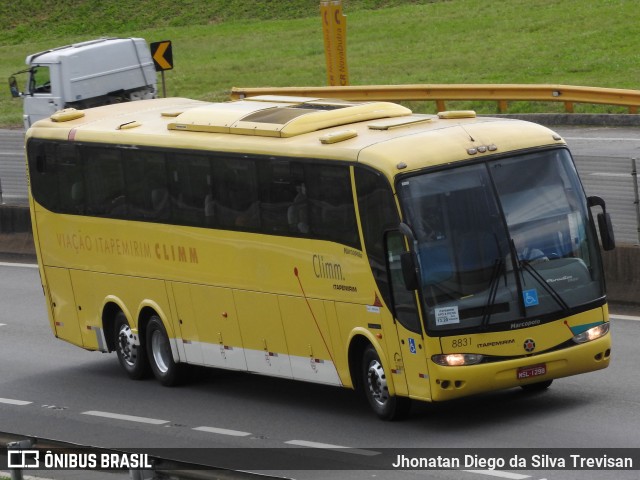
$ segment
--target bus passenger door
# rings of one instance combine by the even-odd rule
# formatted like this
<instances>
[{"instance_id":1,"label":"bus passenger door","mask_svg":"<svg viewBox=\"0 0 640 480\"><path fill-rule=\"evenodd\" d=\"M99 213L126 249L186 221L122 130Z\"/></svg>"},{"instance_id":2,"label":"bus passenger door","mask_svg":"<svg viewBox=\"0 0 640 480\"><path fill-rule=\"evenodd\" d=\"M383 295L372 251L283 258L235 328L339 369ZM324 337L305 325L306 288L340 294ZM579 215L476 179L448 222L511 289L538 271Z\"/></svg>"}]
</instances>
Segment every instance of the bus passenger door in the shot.
<instances>
[{"instance_id":1,"label":"bus passenger door","mask_svg":"<svg viewBox=\"0 0 640 480\"><path fill-rule=\"evenodd\" d=\"M387 258L394 315L402 359L401 359L409 391L411 397L430 401L431 395L427 361L429 354L426 350L426 345L414 291L407 290L403 276L400 259L402 253L406 251L404 237L397 231L387 232L386 238Z\"/></svg>"}]
</instances>

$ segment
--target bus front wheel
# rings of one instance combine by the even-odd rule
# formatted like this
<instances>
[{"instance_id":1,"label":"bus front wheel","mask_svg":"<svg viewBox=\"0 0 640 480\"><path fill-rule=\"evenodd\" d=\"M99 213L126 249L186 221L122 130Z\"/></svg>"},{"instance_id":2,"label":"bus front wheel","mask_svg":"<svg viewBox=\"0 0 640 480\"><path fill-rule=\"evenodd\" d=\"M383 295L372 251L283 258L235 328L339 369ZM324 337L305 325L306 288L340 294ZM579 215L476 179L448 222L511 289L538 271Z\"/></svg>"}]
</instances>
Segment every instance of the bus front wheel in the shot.
<instances>
[{"instance_id":1,"label":"bus front wheel","mask_svg":"<svg viewBox=\"0 0 640 480\"><path fill-rule=\"evenodd\" d=\"M378 354L373 346L369 345L364 351L363 355L362 370L362 384L365 395L371 407L378 416L384 420L395 420L403 418L408 415L410 408L410 399L405 397L392 396L389 392L386 372L384 370Z\"/></svg>"},{"instance_id":2,"label":"bus front wheel","mask_svg":"<svg viewBox=\"0 0 640 480\"><path fill-rule=\"evenodd\" d=\"M157 380L165 386L173 386L179 383L180 377L179 365L174 361L168 336L165 328L160 318L154 315L151 318L147 326L146 333L146 342L148 350L149 362L153 373Z\"/></svg>"},{"instance_id":3,"label":"bus front wheel","mask_svg":"<svg viewBox=\"0 0 640 480\"><path fill-rule=\"evenodd\" d=\"M118 312L115 318L114 326L115 342L118 359L120 364L131 379L138 380L146 377L149 372L149 366L143 342L138 341L137 335L135 335L131 329L126 317L123 312Z\"/></svg>"}]
</instances>

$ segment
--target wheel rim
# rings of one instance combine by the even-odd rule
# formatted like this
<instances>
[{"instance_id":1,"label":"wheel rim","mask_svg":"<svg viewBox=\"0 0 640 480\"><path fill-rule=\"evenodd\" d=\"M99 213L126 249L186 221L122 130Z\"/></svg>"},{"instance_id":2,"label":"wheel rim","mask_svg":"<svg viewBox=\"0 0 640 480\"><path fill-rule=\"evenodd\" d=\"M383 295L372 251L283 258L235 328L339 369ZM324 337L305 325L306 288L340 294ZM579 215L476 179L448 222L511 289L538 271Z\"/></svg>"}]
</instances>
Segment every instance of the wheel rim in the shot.
<instances>
[{"instance_id":1,"label":"wheel rim","mask_svg":"<svg viewBox=\"0 0 640 480\"><path fill-rule=\"evenodd\" d=\"M120 328L118 335L118 339L119 351L123 360L127 365L132 367L135 366L137 358L137 346L133 332L127 324L123 324Z\"/></svg>"},{"instance_id":2,"label":"wheel rim","mask_svg":"<svg viewBox=\"0 0 640 480\"><path fill-rule=\"evenodd\" d=\"M154 361L159 371L163 374L168 372L170 359L170 350L168 342L164 334L161 331L157 330L153 332L151 340L151 347Z\"/></svg>"},{"instance_id":3,"label":"wheel rim","mask_svg":"<svg viewBox=\"0 0 640 480\"><path fill-rule=\"evenodd\" d=\"M367 380L370 397L374 400L377 405L384 406L389 398L387 382L385 373L381 364L377 359L370 362L367 374Z\"/></svg>"}]
</instances>

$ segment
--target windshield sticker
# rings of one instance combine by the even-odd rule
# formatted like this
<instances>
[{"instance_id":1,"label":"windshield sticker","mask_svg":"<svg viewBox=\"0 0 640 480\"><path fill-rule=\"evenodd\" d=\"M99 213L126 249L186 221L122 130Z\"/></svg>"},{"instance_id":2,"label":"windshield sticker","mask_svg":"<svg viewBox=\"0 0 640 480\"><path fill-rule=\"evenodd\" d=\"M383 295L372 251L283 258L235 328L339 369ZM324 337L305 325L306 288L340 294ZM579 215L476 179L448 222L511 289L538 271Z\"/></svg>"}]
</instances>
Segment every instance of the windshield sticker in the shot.
<instances>
[{"instance_id":1,"label":"windshield sticker","mask_svg":"<svg viewBox=\"0 0 640 480\"><path fill-rule=\"evenodd\" d=\"M451 307L435 308L435 322L437 326L445 325L454 324L460 323L460 319L459 315L458 306Z\"/></svg>"},{"instance_id":2,"label":"windshield sticker","mask_svg":"<svg viewBox=\"0 0 640 480\"><path fill-rule=\"evenodd\" d=\"M539 304L538 294L536 289L529 289L531 290L527 290L523 291L523 294L524 304L526 308L536 306Z\"/></svg>"}]
</instances>

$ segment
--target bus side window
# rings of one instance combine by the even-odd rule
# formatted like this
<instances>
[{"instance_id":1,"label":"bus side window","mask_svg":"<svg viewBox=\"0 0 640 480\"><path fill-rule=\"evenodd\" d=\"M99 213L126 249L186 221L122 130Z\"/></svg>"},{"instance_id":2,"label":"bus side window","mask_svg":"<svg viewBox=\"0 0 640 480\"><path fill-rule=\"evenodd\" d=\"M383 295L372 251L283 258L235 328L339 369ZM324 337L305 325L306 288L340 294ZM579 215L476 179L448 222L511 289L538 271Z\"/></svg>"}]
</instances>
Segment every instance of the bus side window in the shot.
<instances>
[{"instance_id":1,"label":"bus side window","mask_svg":"<svg viewBox=\"0 0 640 480\"><path fill-rule=\"evenodd\" d=\"M386 235L386 240L387 262L391 287L393 310L396 318L406 328L414 332L421 332L420 322L417 309L415 292L407 289L404 279L401 262L401 255L406 252L404 235L397 231L389 231Z\"/></svg>"},{"instance_id":2,"label":"bus side window","mask_svg":"<svg viewBox=\"0 0 640 480\"><path fill-rule=\"evenodd\" d=\"M213 159L215 191L215 216L220 227L238 230L257 230L260 225L260 206L258 198L256 167L255 160L249 159Z\"/></svg>"},{"instance_id":3,"label":"bus side window","mask_svg":"<svg viewBox=\"0 0 640 480\"><path fill-rule=\"evenodd\" d=\"M260 195L261 232L271 234L290 234L290 227L289 214L296 195L295 179L292 171L295 164L287 160L273 159L267 163L261 163L259 179Z\"/></svg>"},{"instance_id":4,"label":"bus side window","mask_svg":"<svg viewBox=\"0 0 640 480\"><path fill-rule=\"evenodd\" d=\"M119 150L96 147L86 147L80 149L85 167L85 195L86 201L85 206L87 214L91 215L123 218L126 213L126 207L124 203L125 193L125 181L121 158Z\"/></svg>"},{"instance_id":5,"label":"bus side window","mask_svg":"<svg viewBox=\"0 0 640 480\"><path fill-rule=\"evenodd\" d=\"M53 211L57 211L58 207L58 184L56 180L57 173L56 164L56 157L55 153L56 145L49 142L45 143L36 139L30 139L27 146L29 162L30 186L34 199L44 207Z\"/></svg>"},{"instance_id":6,"label":"bus side window","mask_svg":"<svg viewBox=\"0 0 640 480\"><path fill-rule=\"evenodd\" d=\"M165 220L169 218L171 210L166 165L164 154L140 150L126 150L123 154L123 160L126 183L126 202L128 209L128 218L152 220ZM113 203L117 203L120 199L115 199Z\"/></svg>"},{"instance_id":7,"label":"bus side window","mask_svg":"<svg viewBox=\"0 0 640 480\"><path fill-rule=\"evenodd\" d=\"M318 238L336 241L359 249L360 245L356 221L349 169L347 166L323 165L308 166L306 173L306 187L309 200L310 229L313 236Z\"/></svg>"},{"instance_id":8,"label":"bus side window","mask_svg":"<svg viewBox=\"0 0 640 480\"><path fill-rule=\"evenodd\" d=\"M360 167L355 167L355 178L359 210L364 242L371 269L381 294L386 304L391 305L391 298L387 268L385 259L384 238L385 231L396 228L400 221L391 187L382 175L377 172Z\"/></svg>"},{"instance_id":9,"label":"bus side window","mask_svg":"<svg viewBox=\"0 0 640 480\"><path fill-rule=\"evenodd\" d=\"M72 144L58 144L56 151L56 158L58 174L59 205L58 206L60 212L75 214L84 214L85 190L84 170L82 162L77 152L76 146Z\"/></svg>"},{"instance_id":10,"label":"bus side window","mask_svg":"<svg viewBox=\"0 0 640 480\"><path fill-rule=\"evenodd\" d=\"M214 205L211 166L210 158L202 155L175 153L170 155L168 163L169 171L170 193L172 205L172 221L177 224L196 226L214 226Z\"/></svg>"}]
</instances>

